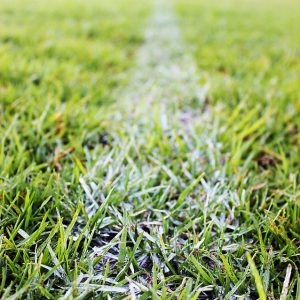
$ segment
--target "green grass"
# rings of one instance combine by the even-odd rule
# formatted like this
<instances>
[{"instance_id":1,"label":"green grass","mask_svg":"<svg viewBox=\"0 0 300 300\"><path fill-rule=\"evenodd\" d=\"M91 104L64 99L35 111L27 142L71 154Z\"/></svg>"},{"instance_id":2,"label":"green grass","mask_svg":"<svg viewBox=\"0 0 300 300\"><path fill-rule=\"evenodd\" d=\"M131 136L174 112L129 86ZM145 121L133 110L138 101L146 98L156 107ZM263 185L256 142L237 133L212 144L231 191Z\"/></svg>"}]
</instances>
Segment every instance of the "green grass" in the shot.
<instances>
[{"instance_id":1,"label":"green grass","mask_svg":"<svg viewBox=\"0 0 300 300\"><path fill-rule=\"evenodd\" d=\"M143 42L143 34L152 5L151 1L118 0L114 1L0 1L0 193L0 294L3 299L105 299L109 296L115 299L134 299L135 294L141 299L234 299L238 296L245 299L300 299L299 257L300 223L300 179L299 175L300 139L300 91L298 81L300 73L300 44L299 5L296 0L281 1L231 0L176 0L176 10L185 41L195 60L201 79L199 83L210 85L204 106L189 98L180 99L180 103L168 107L169 128L165 129L160 118L159 106L130 118L131 106L123 103L119 93L125 90L135 63L135 54ZM182 111L188 111L189 127L180 120ZM209 117L202 118L209 111Z\"/></svg>"},{"instance_id":2,"label":"green grass","mask_svg":"<svg viewBox=\"0 0 300 300\"><path fill-rule=\"evenodd\" d=\"M245 252L250 252L254 257L259 273L253 274L257 285L257 274L260 274L265 294L272 299L279 298L289 263L293 266L293 279L289 284L290 298L296 298L297 279L299 283L299 221L300 217L299 186L299 157L300 153L299 134L300 109L299 104L300 91L298 82L300 71L300 48L297 40L300 32L299 19L299 3L295 1L267 1L263 3L254 0L240 1L189 1L177 1L177 6L181 19L181 25L195 55L202 77L202 81L210 86L206 104L218 122L217 138L222 144L221 154L223 158L224 165L223 169L229 181L228 185L234 188L244 201L243 205L228 205L228 209L233 211L227 222L235 224L235 228L228 239L229 244L236 243L245 249L239 253L238 249L223 252L236 274L236 278L232 276L224 261L223 277L225 281L237 286L241 279L246 280L241 285L250 287L249 279L242 276L250 272L245 270Z\"/></svg>"}]
</instances>

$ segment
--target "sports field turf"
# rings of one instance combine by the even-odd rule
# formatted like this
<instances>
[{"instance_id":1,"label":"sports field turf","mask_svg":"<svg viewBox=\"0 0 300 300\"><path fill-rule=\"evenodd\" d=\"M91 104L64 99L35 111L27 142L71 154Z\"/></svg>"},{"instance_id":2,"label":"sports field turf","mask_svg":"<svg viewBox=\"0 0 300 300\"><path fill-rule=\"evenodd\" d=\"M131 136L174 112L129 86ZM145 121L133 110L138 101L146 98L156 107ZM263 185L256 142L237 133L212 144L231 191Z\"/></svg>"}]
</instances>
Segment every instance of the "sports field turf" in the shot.
<instances>
[{"instance_id":1,"label":"sports field turf","mask_svg":"<svg viewBox=\"0 0 300 300\"><path fill-rule=\"evenodd\" d=\"M296 0L223 0L138 0L90 1L0 0L0 298L5 299L294 299L300 299L300 81L300 3Z\"/></svg>"}]
</instances>

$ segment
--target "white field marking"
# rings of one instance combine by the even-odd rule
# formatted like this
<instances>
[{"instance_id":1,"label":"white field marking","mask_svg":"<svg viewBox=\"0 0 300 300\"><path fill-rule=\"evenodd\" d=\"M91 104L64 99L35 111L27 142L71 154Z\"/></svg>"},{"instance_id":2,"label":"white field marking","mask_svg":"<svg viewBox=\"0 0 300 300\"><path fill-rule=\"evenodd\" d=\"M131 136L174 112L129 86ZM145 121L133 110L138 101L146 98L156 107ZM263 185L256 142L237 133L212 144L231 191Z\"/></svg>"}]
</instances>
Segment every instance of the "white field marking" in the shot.
<instances>
[{"instance_id":1,"label":"white field marking","mask_svg":"<svg viewBox=\"0 0 300 300\"><path fill-rule=\"evenodd\" d=\"M156 0L154 6L154 11L145 34L145 42L138 52L136 68L128 87L123 93L122 105L132 108L131 109L139 119L149 121L145 116L152 117L154 112L160 111L161 122L164 129L168 126L168 119L166 112L171 104L176 110L182 100L188 98L195 98L202 104L207 91L207 86L199 87L199 78L196 71L196 66L182 40L176 17L173 11L172 0Z\"/></svg>"},{"instance_id":2,"label":"white field marking","mask_svg":"<svg viewBox=\"0 0 300 300\"><path fill-rule=\"evenodd\" d=\"M173 127L169 123L185 125L190 125L189 122L194 119L194 113L184 101L189 98L199 102L199 108L204 101L205 96L207 92L207 86L200 86L195 64L182 40L176 17L173 11L172 0L155 0L154 5L154 11L149 21L148 27L145 32L145 42L139 50L137 54L136 65L134 69L129 83L125 90L118 91L119 95L117 103L112 108L113 112L111 116L115 123L121 125L127 134L128 138L121 141L120 149L124 149L134 143L134 139L140 135L139 127L147 128L159 118L163 131ZM88 172L87 177L93 178L96 174L98 169L103 168L107 169L107 182L114 174L112 173L111 162L116 160L114 156L114 150L109 153L106 153L98 159L97 163ZM87 202L89 202L89 213L92 214L96 211L98 205L95 204L94 200L99 189L93 189L93 182L89 181L93 192L86 185L84 180L79 180L84 187L87 194ZM121 155L118 167L120 169L125 158ZM200 119L199 114L195 116L203 122L203 112Z\"/></svg>"},{"instance_id":3,"label":"white field marking","mask_svg":"<svg viewBox=\"0 0 300 300\"><path fill-rule=\"evenodd\" d=\"M139 198L147 189L147 184L150 178L157 179L162 168L170 178L161 199L163 201L173 183L181 184L181 178L172 173L168 165L162 165L158 159L155 164L155 156L146 157L140 157L139 168L135 164L134 157L129 157L136 147L136 151L140 156L139 149L143 143L147 143L152 134L155 136L155 123L159 122L164 134L174 132L181 135L187 147L191 144L188 155L189 161L200 175L203 171L203 166L199 159L204 152L208 158L207 164L216 169L220 155L220 146L216 141L218 126L214 126L214 122L209 111L203 112L204 101L208 87L199 85L199 79L194 62L181 38L180 31L173 10L171 0L156 0L154 12L145 34L145 42L138 52L136 66L127 88L119 93L119 98L105 117L110 119L110 134L116 136L113 146L113 150L103 150L95 165L91 167L82 183L88 193L84 202L87 212L91 216L97 212L97 205L92 200L101 202L108 201L109 195L106 199L103 192L115 187L115 191L123 192L124 177L128 176L128 186L125 190L130 194L122 204L129 213L133 212L132 217L140 213L136 208L132 198ZM234 208L241 205L245 199L244 195L240 198L236 192L229 189L224 172L221 168L213 174L207 181L202 178L201 183L195 190L200 189L205 192L205 198L200 196L189 203L191 210L199 210L199 201L203 201L204 205L201 209L206 219L207 214L219 228L238 226L238 224L227 225L226 215L234 220ZM110 243L99 248L94 247L90 257L102 255L110 258L107 250L119 244L122 229ZM146 240L157 243L157 236L163 232L163 228L159 220L154 220L158 222L153 228L154 236L150 235L138 226L136 231L143 234ZM102 221L101 227L107 227L117 222L107 215ZM113 208L109 208L118 219L122 220L121 212ZM170 239L170 244L175 250L177 245L177 236ZM225 207L227 214L217 215L220 206ZM192 98L199 102L192 108L188 100ZM158 257L154 256L157 265L163 268ZM166 216L169 212L162 209L159 213ZM193 181L193 176L187 173L186 177ZM200 219L196 218L192 224L196 224ZM199 124L201 129L197 130ZM99 169L101 175L99 179ZM86 182L90 187L86 187Z\"/></svg>"},{"instance_id":4,"label":"white field marking","mask_svg":"<svg viewBox=\"0 0 300 300\"><path fill-rule=\"evenodd\" d=\"M143 142L144 133L149 134L154 127L154 123L159 119L163 131L174 130L183 133L183 137L188 143L190 139L196 140L209 151L209 164L215 168L219 145L216 141L216 130L211 130L205 134L199 136L195 131L195 126L200 123L204 128L213 127L210 111L201 112L208 87L200 85L195 63L190 55L187 47L182 40L176 17L173 11L172 0L156 0L154 6L154 12L145 33L145 42L139 50L137 54L136 66L127 88L119 92L119 98L107 118L113 119L111 133L115 135L113 125L123 129L123 138L117 136L114 150L101 154L96 163L88 172L87 179L91 187L97 187L87 196L88 214L93 215L98 207L88 199L91 198L103 200L104 196L101 191L115 184L110 180L127 171L124 165L125 160L130 161L130 157L127 157L127 149ZM228 189L222 190L222 181L227 179L220 172L216 172L213 177L221 183L215 186L214 181L200 181L208 194L207 201L209 202L212 197L218 199L217 203L224 203L225 198L234 200L238 206L240 201L236 194ZM148 180L150 176L157 174L159 167L155 168L152 164L145 164L140 174L134 170L130 173L130 181L136 183ZM106 170L106 176L99 185L93 184L93 178L97 178L98 169ZM190 158L199 166L199 149L191 150ZM188 101L193 98L197 102L198 109L192 109ZM176 176L168 172L169 178L175 177L172 181L176 180ZM201 164L198 170L202 172Z\"/></svg>"}]
</instances>

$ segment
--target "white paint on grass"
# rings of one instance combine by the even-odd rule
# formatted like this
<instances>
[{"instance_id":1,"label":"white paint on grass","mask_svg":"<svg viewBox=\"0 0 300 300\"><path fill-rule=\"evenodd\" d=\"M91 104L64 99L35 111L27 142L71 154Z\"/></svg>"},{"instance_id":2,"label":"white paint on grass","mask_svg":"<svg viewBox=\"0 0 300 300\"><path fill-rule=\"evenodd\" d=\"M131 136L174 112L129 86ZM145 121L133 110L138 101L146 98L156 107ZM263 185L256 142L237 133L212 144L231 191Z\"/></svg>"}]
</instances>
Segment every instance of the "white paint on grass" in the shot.
<instances>
[{"instance_id":1,"label":"white paint on grass","mask_svg":"<svg viewBox=\"0 0 300 300\"><path fill-rule=\"evenodd\" d=\"M177 20L171 0L156 0L153 15L150 19L148 27L145 34L145 43L140 49L137 56L137 64L131 82L121 97L124 104L132 108L136 111L140 118L144 118L146 113L148 116L155 111L154 107L158 104L162 115L161 120L163 128L167 126L168 122L166 115L166 106L170 106L178 108L182 102L188 98L196 98L200 103L203 102L205 95L207 91L207 87L199 87L199 78L196 71L196 66L182 40ZM147 122L150 119L146 118Z\"/></svg>"},{"instance_id":2,"label":"white paint on grass","mask_svg":"<svg viewBox=\"0 0 300 300\"><path fill-rule=\"evenodd\" d=\"M113 105L111 118L114 120L112 124L118 127L116 139L118 143L110 153L104 153L92 168L87 176L91 178L96 178L98 169L106 170L105 186L113 185L112 180L117 174L124 173L124 160L130 160L126 149L131 147L135 142L142 143L144 139L144 135L155 130L155 123L159 120L162 130L177 130L186 132L190 131L190 135L195 135L193 126L197 122L204 122L205 116L201 110L207 90L207 86L200 86L195 64L187 47L183 42L171 0L156 0L154 4L154 10L145 33L145 41L137 53L136 65L132 73L128 86L120 92L117 102ZM96 212L98 206L94 199L104 199L104 195L100 193L100 188L89 179L90 190L84 180L79 181L87 194L86 201L88 213L92 215ZM146 178L130 176L130 181L135 182L149 178L150 174L155 174L160 168L158 161L156 170L152 164L145 165L141 175ZM178 179L167 166L162 166L173 182L178 183ZM197 110L191 108L189 100L196 102ZM120 126L124 132L124 136L120 139ZM110 128L113 136L115 128ZM199 156L194 157L197 161ZM134 162L131 163L134 169Z\"/></svg>"}]
</instances>

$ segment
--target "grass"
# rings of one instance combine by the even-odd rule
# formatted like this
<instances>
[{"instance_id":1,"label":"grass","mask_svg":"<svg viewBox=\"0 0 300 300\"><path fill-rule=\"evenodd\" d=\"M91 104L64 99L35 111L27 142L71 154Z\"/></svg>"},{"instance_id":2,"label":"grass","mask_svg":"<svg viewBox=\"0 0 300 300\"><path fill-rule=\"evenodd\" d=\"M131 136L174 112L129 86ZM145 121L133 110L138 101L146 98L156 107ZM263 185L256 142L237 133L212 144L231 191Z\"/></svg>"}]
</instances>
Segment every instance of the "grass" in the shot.
<instances>
[{"instance_id":1,"label":"grass","mask_svg":"<svg viewBox=\"0 0 300 300\"><path fill-rule=\"evenodd\" d=\"M234 299L300 299L299 250L300 226L299 129L300 113L298 80L300 68L299 25L299 5L296 0L259 2L255 0L238 1L176 0L175 7L184 39L189 45L201 77L199 84L210 86L205 101L202 105L187 92L164 111L169 126L162 121L159 103L150 104L143 98L137 110L120 96L128 84L135 65L135 54L144 41L143 35L153 2L127 0L105 1L51 1L1 1L0 27L0 91L0 294L3 299L100 299L110 297L116 299Z\"/></svg>"},{"instance_id":2,"label":"grass","mask_svg":"<svg viewBox=\"0 0 300 300\"><path fill-rule=\"evenodd\" d=\"M183 28L187 39L190 43L202 75L202 81L211 86L207 98L207 107L213 111L214 117L220 123L217 138L222 144L222 153L225 164L223 168L231 186L238 191L239 197L245 200L244 206L230 207L233 212L229 222L236 222L236 228L233 233L242 232L237 243L243 245L244 251L252 253L259 272L254 272L252 260L249 261L256 285L262 280L264 292L271 299L279 298L288 266L293 265L294 283L290 282L290 298L297 298L296 294L299 262L299 154L299 88L297 82L299 76L300 66L299 54L300 50L297 40L300 28L297 21L299 17L298 4L295 0L284 3L277 1L267 1L263 4L256 1L224 1L220 4L216 1L178 1L177 6ZM245 262L244 253L240 258L237 251L224 253L236 272L241 271L246 267L238 264ZM223 275L228 282L238 283L227 267ZM239 281L244 277L237 274ZM260 299L264 298L259 291ZM289 33L285 34L288 27Z\"/></svg>"}]
</instances>

